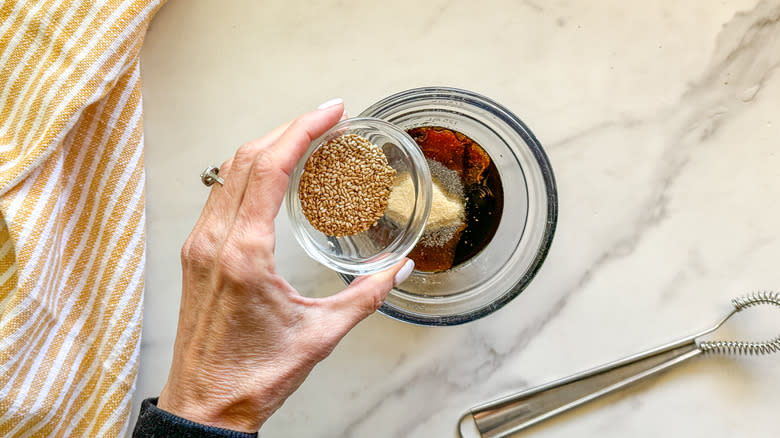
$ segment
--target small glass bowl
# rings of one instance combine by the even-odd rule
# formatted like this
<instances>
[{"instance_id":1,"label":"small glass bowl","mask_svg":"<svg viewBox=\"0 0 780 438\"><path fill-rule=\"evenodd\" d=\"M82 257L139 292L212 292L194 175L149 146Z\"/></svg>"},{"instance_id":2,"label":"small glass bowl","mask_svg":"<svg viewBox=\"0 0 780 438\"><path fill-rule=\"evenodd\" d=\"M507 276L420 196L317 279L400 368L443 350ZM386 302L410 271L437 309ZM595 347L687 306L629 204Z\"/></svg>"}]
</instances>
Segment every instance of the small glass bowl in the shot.
<instances>
[{"instance_id":1,"label":"small glass bowl","mask_svg":"<svg viewBox=\"0 0 780 438\"><path fill-rule=\"evenodd\" d=\"M422 233L430 212L432 194L431 175L425 158L414 140L405 132L385 121L373 118L363 117L345 120L340 122L320 137L312 142L307 151L291 174L286 196L286 207L294 236L309 256L325 266L341 273L355 276L375 273L395 265L412 250ZM303 213L298 191L305 164L311 155L320 147L332 139L349 134L354 134L365 138L382 149L388 160L389 165L400 175L408 171L414 186L414 203L408 222L400 225L383 216L371 229L352 236L336 237L328 236L312 226Z\"/></svg>"}]
</instances>

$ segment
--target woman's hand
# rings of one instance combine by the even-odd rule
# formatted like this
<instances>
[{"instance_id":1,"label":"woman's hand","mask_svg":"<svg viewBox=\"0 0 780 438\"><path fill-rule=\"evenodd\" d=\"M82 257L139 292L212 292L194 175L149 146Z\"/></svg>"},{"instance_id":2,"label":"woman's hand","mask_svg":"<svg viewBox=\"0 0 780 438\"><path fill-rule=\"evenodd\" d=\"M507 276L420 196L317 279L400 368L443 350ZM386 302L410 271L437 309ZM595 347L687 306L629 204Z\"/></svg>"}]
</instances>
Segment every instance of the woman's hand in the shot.
<instances>
[{"instance_id":1,"label":"woman's hand","mask_svg":"<svg viewBox=\"0 0 780 438\"><path fill-rule=\"evenodd\" d=\"M275 241L274 222L287 187L289 174L311 142L340 120L345 110L340 100L335 100L241 147L233 158L220 166L220 175L225 181L224 186L214 185L202 214L182 249L183 289L173 361L168 380L159 398L160 408L191 421L244 432L256 432L264 422L304 380L314 366L328 355L347 332L379 307L394 284L404 280L414 267L411 261L402 262L384 272L358 279L343 291L330 297L315 299L302 296L276 272L273 256Z\"/></svg>"}]
</instances>

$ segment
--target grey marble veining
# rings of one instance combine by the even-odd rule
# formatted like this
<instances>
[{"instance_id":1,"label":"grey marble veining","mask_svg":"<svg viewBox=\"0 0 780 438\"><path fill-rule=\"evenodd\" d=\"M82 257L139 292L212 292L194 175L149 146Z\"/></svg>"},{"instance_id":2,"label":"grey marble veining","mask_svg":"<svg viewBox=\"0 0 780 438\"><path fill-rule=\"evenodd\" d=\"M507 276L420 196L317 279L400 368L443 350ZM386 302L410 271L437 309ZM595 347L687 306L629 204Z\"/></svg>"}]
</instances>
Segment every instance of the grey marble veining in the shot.
<instances>
[{"instance_id":1,"label":"grey marble veining","mask_svg":"<svg viewBox=\"0 0 780 438\"><path fill-rule=\"evenodd\" d=\"M180 280L178 251L207 196L196 177L205 165L226 160L237 146L331 97L343 96L352 115L394 91L434 84L471 89L498 100L526 122L545 146L557 176L561 216L552 250L532 285L499 313L463 326L436 329L405 325L377 314L357 327L265 426L261 436L338 437L451 437L459 414L474 404L567 375L698 330L718 320L733 295L780 287L780 142L780 0L628 2L450 1L373 3L352 1L228 2L170 0L153 21L142 53L148 178L148 268L143 345L136 401L158 393L167 375L175 329ZM780 377L777 358L707 358L687 364L653 381L608 398L521 435L553 437L772 436ZM309 260L293 240L283 214L277 219L279 270L305 295L329 295L342 287L337 276ZM726 328L729 335L761 338L777 334L776 314L745 315Z\"/></svg>"}]
</instances>

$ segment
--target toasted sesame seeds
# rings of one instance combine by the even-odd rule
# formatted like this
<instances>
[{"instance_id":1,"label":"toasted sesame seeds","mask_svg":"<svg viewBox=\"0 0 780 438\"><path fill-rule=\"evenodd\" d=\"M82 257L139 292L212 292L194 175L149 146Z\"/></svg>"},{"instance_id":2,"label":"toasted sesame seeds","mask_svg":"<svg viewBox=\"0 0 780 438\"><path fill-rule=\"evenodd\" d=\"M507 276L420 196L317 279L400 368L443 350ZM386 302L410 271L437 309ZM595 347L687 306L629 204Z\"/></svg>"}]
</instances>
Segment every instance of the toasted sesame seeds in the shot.
<instances>
[{"instance_id":1,"label":"toasted sesame seeds","mask_svg":"<svg viewBox=\"0 0 780 438\"><path fill-rule=\"evenodd\" d=\"M388 163L387 158L381 149L362 136L347 134L330 140L315 151L305 163L298 191L303 213L313 227L329 236L340 237L358 234L369 229L381 219L388 205L393 179L396 172Z\"/></svg>"}]
</instances>

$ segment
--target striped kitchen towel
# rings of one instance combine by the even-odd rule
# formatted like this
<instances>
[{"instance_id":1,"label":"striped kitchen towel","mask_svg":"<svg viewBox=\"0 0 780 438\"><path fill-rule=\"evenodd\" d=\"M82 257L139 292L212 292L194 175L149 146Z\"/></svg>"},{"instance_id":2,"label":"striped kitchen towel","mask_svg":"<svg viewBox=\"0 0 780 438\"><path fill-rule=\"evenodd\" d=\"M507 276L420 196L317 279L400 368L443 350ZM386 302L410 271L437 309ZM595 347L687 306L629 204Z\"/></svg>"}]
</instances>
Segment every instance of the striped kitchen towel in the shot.
<instances>
[{"instance_id":1,"label":"striped kitchen towel","mask_svg":"<svg viewBox=\"0 0 780 438\"><path fill-rule=\"evenodd\" d=\"M120 436L127 426L138 361L144 279L145 225L143 143L139 54L148 23L164 0L0 0L0 436Z\"/></svg>"}]
</instances>

